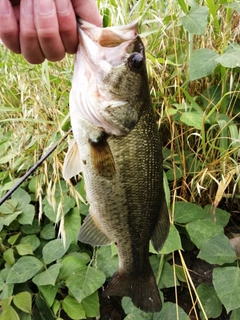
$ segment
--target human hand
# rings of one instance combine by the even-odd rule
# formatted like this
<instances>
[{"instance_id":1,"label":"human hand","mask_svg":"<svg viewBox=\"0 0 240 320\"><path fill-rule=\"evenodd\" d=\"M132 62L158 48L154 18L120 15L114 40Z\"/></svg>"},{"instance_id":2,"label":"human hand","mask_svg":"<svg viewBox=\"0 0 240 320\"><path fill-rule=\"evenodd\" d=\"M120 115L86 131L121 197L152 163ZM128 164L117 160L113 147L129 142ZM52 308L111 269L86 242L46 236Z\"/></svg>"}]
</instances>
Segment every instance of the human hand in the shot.
<instances>
[{"instance_id":1,"label":"human hand","mask_svg":"<svg viewBox=\"0 0 240 320\"><path fill-rule=\"evenodd\" d=\"M16 53L21 53L28 62L35 64L42 63L46 59L53 61L58 61L64 58L65 53L76 53L78 41L76 15L98 26L101 26L101 17L96 4L95 0L13 0L0 0L0 38L7 48Z\"/></svg>"}]
</instances>

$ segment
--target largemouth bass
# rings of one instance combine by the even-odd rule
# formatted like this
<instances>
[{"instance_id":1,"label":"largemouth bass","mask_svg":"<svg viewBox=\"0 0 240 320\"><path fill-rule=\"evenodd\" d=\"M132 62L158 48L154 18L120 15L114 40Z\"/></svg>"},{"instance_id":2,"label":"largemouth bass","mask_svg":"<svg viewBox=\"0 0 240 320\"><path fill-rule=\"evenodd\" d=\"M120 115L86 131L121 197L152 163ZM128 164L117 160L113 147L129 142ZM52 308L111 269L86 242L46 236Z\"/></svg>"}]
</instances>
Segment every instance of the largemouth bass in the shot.
<instances>
[{"instance_id":1,"label":"largemouth bass","mask_svg":"<svg viewBox=\"0 0 240 320\"><path fill-rule=\"evenodd\" d=\"M161 308L161 302L159 292L149 260L149 241L151 240L155 249L159 251L168 235L169 227L169 219L163 186L163 176L161 144L151 103L145 61L144 46L138 34L138 26L137 22L124 26L104 28L99 28L81 20L79 28L79 46L76 58L70 100L70 114L74 140L69 149L66 156L63 169L63 176L67 180L81 171L85 179L87 199L90 205L89 214L85 220L79 232L79 241L96 246L108 245L113 242L116 244L119 258L119 266L104 292L104 296L129 296L137 307L147 312L158 312Z\"/></svg>"}]
</instances>

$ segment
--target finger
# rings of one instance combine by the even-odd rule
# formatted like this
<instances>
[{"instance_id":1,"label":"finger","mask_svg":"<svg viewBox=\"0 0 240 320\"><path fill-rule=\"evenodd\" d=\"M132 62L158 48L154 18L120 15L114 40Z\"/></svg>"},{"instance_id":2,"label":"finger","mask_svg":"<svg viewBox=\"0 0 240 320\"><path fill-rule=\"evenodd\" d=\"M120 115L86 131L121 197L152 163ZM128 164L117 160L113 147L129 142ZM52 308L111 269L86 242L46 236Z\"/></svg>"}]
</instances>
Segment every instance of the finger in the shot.
<instances>
[{"instance_id":1,"label":"finger","mask_svg":"<svg viewBox=\"0 0 240 320\"><path fill-rule=\"evenodd\" d=\"M35 28L34 21L33 8L33 4L32 0L23 0L21 1L20 10L20 42L21 50L22 54L27 61L34 64L42 63L45 59L44 55L39 44L37 32Z\"/></svg>"},{"instance_id":2,"label":"finger","mask_svg":"<svg viewBox=\"0 0 240 320\"><path fill-rule=\"evenodd\" d=\"M65 48L65 51L72 54L76 52L78 44L77 26L75 13L74 11L70 0L55 0L56 10L58 19L59 29L60 36L62 41Z\"/></svg>"},{"instance_id":3,"label":"finger","mask_svg":"<svg viewBox=\"0 0 240 320\"><path fill-rule=\"evenodd\" d=\"M73 0L71 1L75 12L80 18L87 21L100 27L102 26L102 18L100 14L95 0L87 0L89 1L83 0Z\"/></svg>"},{"instance_id":4,"label":"finger","mask_svg":"<svg viewBox=\"0 0 240 320\"><path fill-rule=\"evenodd\" d=\"M40 45L44 55L48 60L53 61L58 61L64 58L65 54L65 49L62 42L59 32L59 28L55 5L53 0L34 0L34 15L35 27L37 32Z\"/></svg>"},{"instance_id":5,"label":"finger","mask_svg":"<svg viewBox=\"0 0 240 320\"><path fill-rule=\"evenodd\" d=\"M0 38L7 48L16 53L21 53L20 49L19 34L19 29L18 25L17 20L10 2L7 0L0 0Z\"/></svg>"}]
</instances>

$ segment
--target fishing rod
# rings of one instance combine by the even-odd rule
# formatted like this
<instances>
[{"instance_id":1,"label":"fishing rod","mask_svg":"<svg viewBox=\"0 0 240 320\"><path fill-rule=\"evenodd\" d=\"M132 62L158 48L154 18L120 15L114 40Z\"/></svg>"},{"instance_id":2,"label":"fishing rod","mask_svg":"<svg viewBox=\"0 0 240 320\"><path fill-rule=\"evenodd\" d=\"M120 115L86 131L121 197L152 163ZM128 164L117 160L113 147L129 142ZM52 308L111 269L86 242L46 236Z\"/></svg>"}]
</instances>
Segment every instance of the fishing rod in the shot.
<instances>
[{"instance_id":1,"label":"fishing rod","mask_svg":"<svg viewBox=\"0 0 240 320\"><path fill-rule=\"evenodd\" d=\"M12 194L33 172L49 157L52 153L67 137L72 131L72 127L66 134L49 149L46 153L46 154L41 157L24 175L19 181L19 182L14 185L0 200L0 205L2 205Z\"/></svg>"}]
</instances>

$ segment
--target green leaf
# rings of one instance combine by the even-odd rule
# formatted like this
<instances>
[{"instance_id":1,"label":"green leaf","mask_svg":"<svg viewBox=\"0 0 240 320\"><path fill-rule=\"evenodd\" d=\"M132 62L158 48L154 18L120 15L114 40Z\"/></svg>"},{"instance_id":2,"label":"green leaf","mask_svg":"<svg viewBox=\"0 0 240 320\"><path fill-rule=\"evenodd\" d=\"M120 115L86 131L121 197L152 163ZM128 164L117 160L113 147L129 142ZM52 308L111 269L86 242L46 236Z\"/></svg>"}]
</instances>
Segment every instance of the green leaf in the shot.
<instances>
[{"instance_id":1,"label":"green leaf","mask_svg":"<svg viewBox=\"0 0 240 320\"><path fill-rule=\"evenodd\" d=\"M20 283L25 282L30 279L38 272L42 269L43 265L41 261L34 257L28 256L24 257L21 257L13 266L10 270L6 281L8 283Z\"/></svg>"},{"instance_id":2,"label":"green leaf","mask_svg":"<svg viewBox=\"0 0 240 320\"><path fill-rule=\"evenodd\" d=\"M15 262L14 251L12 248L10 248L6 250L3 254L3 258L7 263L9 266L13 266Z\"/></svg>"},{"instance_id":3,"label":"green leaf","mask_svg":"<svg viewBox=\"0 0 240 320\"><path fill-rule=\"evenodd\" d=\"M28 292L20 292L13 297L13 301L16 307L23 311L27 313L31 313L32 311L32 298L30 293Z\"/></svg>"},{"instance_id":4,"label":"green leaf","mask_svg":"<svg viewBox=\"0 0 240 320\"><path fill-rule=\"evenodd\" d=\"M123 297L122 300L122 306L124 310L124 311L129 317L124 319L128 319L147 320L152 320L153 318L153 314L151 313L147 313L134 306L132 302L131 298L127 297ZM156 315L159 315L159 313L156 313Z\"/></svg>"},{"instance_id":5,"label":"green leaf","mask_svg":"<svg viewBox=\"0 0 240 320\"><path fill-rule=\"evenodd\" d=\"M240 308L233 310L230 317L230 320L239 320L240 318Z\"/></svg>"},{"instance_id":6,"label":"green leaf","mask_svg":"<svg viewBox=\"0 0 240 320\"><path fill-rule=\"evenodd\" d=\"M237 267L225 267L223 268L215 268L213 271L213 284L217 294L222 303L226 309L228 314L231 310L235 309L240 308L240 269Z\"/></svg>"},{"instance_id":7,"label":"green leaf","mask_svg":"<svg viewBox=\"0 0 240 320\"><path fill-rule=\"evenodd\" d=\"M35 302L36 301L37 308L35 312L34 313L34 320L55 320L56 318L52 313L47 304L45 300L40 297L40 295L38 295L37 294Z\"/></svg>"},{"instance_id":8,"label":"green leaf","mask_svg":"<svg viewBox=\"0 0 240 320\"><path fill-rule=\"evenodd\" d=\"M216 58L216 61L220 63L223 66L227 68L231 68L240 67L240 45L236 44L233 44L235 45L227 48L227 49L220 57Z\"/></svg>"},{"instance_id":9,"label":"green leaf","mask_svg":"<svg viewBox=\"0 0 240 320\"><path fill-rule=\"evenodd\" d=\"M174 214L175 222L182 224L188 223L194 221L204 218L206 215L204 211L201 207L197 205L192 203L186 202L180 201L182 202L176 202L175 205L175 210Z\"/></svg>"},{"instance_id":10,"label":"green leaf","mask_svg":"<svg viewBox=\"0 0 240 320\"><path fill-rule=\"evenodd\" d=\"M24 255L32 255L33 253L31 245L28 243L21 243L17 245L16 244L16 249L19 255L23 256Z\"/></svg>"},{"instance_id":11,"label":"green leaf","mask_svg":"<svg viewBox=\"0 0 240 320\"><path fill-rule=\"evenodd\" d=\"M24 206L30 203L31 199L30 195L24 190L21 188L19 188L13 193L11 198L19 203L17 204L22 208L24 208Z\"/></svg>"},{"instance_id":12,"label":"green leaf","mask_svg":"<svg viewBox=\"0 0 240 320\"><path fill-rule=\"evenodd\" d=\"M182 113L181 117L180 118L181 121L189 126L191 126L195 128L196 129L201 130L203 125L203 116L197 112L193 111L191 112L186 112Z\"/></svg>"},{"instance_id":13,"label":"green leaf","mask_svg":"<svg viewBox=\"0 0 240 320\"><path fill-rule=\"evenodd\" d=\"M100 308L99 301L98 291L95 291L94 293L87 297L83 299L81 303L83 307L85 313L87 318L93 318L97 317L97 319L100 315L99 308Z\"/></svg>"},{"instance_id":14,"label":"green leaf","mask_svg":"<svg viewBox=\"0 0 240 320\"><path fill-rule=\"evenodd\" d=\"M212 50L205 48L194 51L192 54L189 61L189 69L190 71L189 76L191 81L210 75L213 71L217 65L218 63L216 59L219 57L219 54Z\"/></svg>"},{"instance_id":15,"label":"green leaf","mask_svg":"<svg viewBox=\"0 0 240 320\"><path fill-rule=\"evenodd\" d=\"M181 307L177 306L178 310L178 316L176 310L176 305L175 303L167 302L165 304L164 302L161 312L158 313L158 317L157 314L154 314L153 320L164 319L172 319L185 320L189 320L189 318L187 314L185 313Z\"/></svg>"},{"instance_id":16,"label":"green leaf","mask_svg":"<svg viewBox=\"0 0 240 320\"><path fill-rule=\"evenodd\" d=\"M179 285L178 280L174 280L174 274L172 266L167 262L165 262L163 266L162 272L160 280L159 287L160 289L165 288L170 288L175 286L176 284Z\"/></svg>"},{"instance_id":17,"label":"green leaf","mask_svg":"<svg viewBox=\"0 0 240 320\"><path fill-rule=\"evenodd\" d=\"M181 241L178 230L176 228L173 224L170 224L170 227L168 236L165 242L163 247L160 252L160 254L167 254L179 249L182 249ZM157 252L153 249L155 252L155 253Z\"/></svg>"},{"instance_id":18,"label":"green leaf","mask_svg":"<svg viewBox=\"0 0 240 320\"><path fill-rule=\"evenodd\" d=\"M118 267L118 256L112 256L112 253L111 246L103 246L99 248L98 247L97 251L95 263L97 267L105 273L106 277L112 277L112 276L117 269Z\"/></svg>"},{"instance_id":19,"label":"green leaf","mask_svg":"<svg viewBox=\"0 0 240 320\"><path fill-rule=\"evenodd\" d=\"M16 234L10 237L9 236L8 242L9 244L14 245L21 233L20 232Z\"/></svg>"},{"instance_id":20,"label":"green leaf","mask_svg":"<svg viewBox=\"0 0 240 320\"><path fill-rule=\"evenodd\" d=\"M72 297L68 295L67 295L62 302L62 307L63 309L71 319L75 319L77 320L81 319L85 319L86 317L82 304Z\"/></svg>"},{"instance_id":21,"label":"green leaf","mask_svg":"<svg viewBox=\"0 0 240 320\"><path fill-rule=\"evenodd\" d=\"M81 220L79 210L77 207L72 208L65 217L64 225L67 239L71 242L77 244L78 240L78 234L81 224Z\"/></svg>"},{"instance_id":22,"label":"green leaf","mask_svg":"<svg viewBox=\"0 0 240 320\"><path fill-rule=\"evenodd\" d=\"M51 266L46 270L41 273L37 274L32 280L35 284L39 286L50 285L55 285L57 277L58 277L61 264L59 263L60 264L55 264Z\"/></svg>"},{"instance_id":23,"label":"green leaf","mask_svg":"<svg viewBox=\"0 0 240 320\"><path fill-rule=\"evenodd\" d=\"M5 283L0 296L0 301L1 301L8 298L12 296L14 287L14 284L7 284Z\"/></svg>"},{"instance_id":24,"label":"green leaf","mask_svg":"<svg viewBox=\"0 0 240 320\"><path fill-rule=\"evenodd\" d=\"M43 261L44 259L45 264L49 264L54 261L62 257L68 249L68 246L64 247L63 241L60 239L56 239L47 243L44 247L42 252L43 256Z\"/></svg>"},{"instance_id":25,"label":"green leaf","mask_svg":"<svg viewBox=\"0 0 240 320\"><path fill-rule=\"evenodd\" d=\"M22 213L18 216L18 220L20 224L24 225L28 224L32 224L34 217L35 213L35 209L33 205L29 204L28 204L23 207L25 208L22 208Z\"/></svg>"},{"instance_id":26,"label":"green leaf","mask_svg":"<svg viewBox=\"0 0 240 320\"><path fill-rule=\"evenodd\" d=\"M225 235L221 234L216 234L205 242L204 242L198 255L198 258L202 259L210 263L211 264L215 264L222 265L222 264L234 262L237 258L234 250L231 245L229 240Z\"/></svg>"},{"instance_id":27,"label":"green leaf","mask_svg":"<svg viewBox=\"0 0 240 320\"><path fill-rule=\"evenodd\" d=\"M0 319L3 320L20 320L20 319L17 313L12 306L9 305L6 309L5 308L0 316Z\"/></svg>"},{"instance_id":28,"label":"green leaf","mask_svg":"<svg viewBox=\"0 0 240 320\"><path fill-rule=\"evenodd\" d=\"M102 286L106 279L106 278L103 272L99 270L92 267L84 267L76 273L75 272L67 278L66 283L66 285L69 289L72 294L77 300L79 302L80 302L86 297L92 294L93 293Z\"/></svg>"},{"instance_id":29,"label":"green leaf","mask_svg":"<svg viewBox=\"0 0 240 320\"><path fill-rule=\"evenodd\" d=\"M31 248L33 252L40 246L40 242L39 238L35 235L27 235L29 236L24 236L26 237L21 238L20 243L23 244L30 244Z\"/></svg>"},{"instance_id":30,"label":"green leaf","mask_svg":"<svg viewBox=\"0 0 240 320\"><path fill-rule=\"evenodd\" d=\"M3 217L0 217L0 218L2 221L3 225L8 226L21 214L21 211L16 211L18 212L15 212L12 214L7 215Z\"/></svg>"},{"instance_id":31,"label":"green leaf","mask_svg":"<svg viewBox=\"0 0 240 320\"><path fill-rule=\"evenodd\" d=\"M58 285L53 286L51 285L46 285L42 286L38 286L38 288L46 302L50 308L53 304L54 302L54 300L58 291Z\"/></svg>"},{"instance_id":32,"label":"green leaf","mask_svg":"<svg viewBox=\"0 0 240 320\"><path fill-rule=\"evenodd\" d=\"M5 203L0 206L0 213L4 215L6 215L14 213L18 203L17 202L16 200L11 199L4 202Z\"/></svg>"},{"instance_id":33,"label":"green leaf","mask_svg":"<svg viewBox=\"0 0 240 320\"><path fill-rule=\"evenodd\" d=\"M208 8L204 6L200 6L190 10L187 15L182 18L182 24L183 26L189 33L196 34L204 35L205 33L207 22L208 12Z\"/></svg>"},{"instance_id":34,"label":"green leaf","mask_svg":"<svg viewBox=\"0 0 240 320\"><path fill-rule=\"evenodd\" d=\"M50 224L45 225L41 231L40 235L42 239L49 240L54 239L56 236L56 231L54 226L53 223L48 223Z\"/></svg>"},{"instance_id":35,"label":"green leaf","mask_svg":"<svg viewBox=\"0 0 240 320\"><path fill-rule=\"evenodd\" d=\"M210 205L206 205L204 208L204 210L207 214L207 218L214 222L215 224L220 226L225 227L229 221L230 215L230 213L224 210L217 208L216 208L214 213L213 211L213 207Z\"/></svg>"},{"instance_id":36,"label":"green leaf","mask_svg":"<svg viewBox=\"0 0 240 320\"><path fill-rule=\"evenodd\" d=\"M208 318L215 318L219 317L222 311L222 304L217 295L216 292L212 286L209 286L204 284L200 284L197 288L197 292L204 309L205 313L206 313Z\"/></svg>"},{"instance_id":37,"label":"green leaf","mask_svg":"<svg viewBox=\"0 0 240 320\"><path fill-rule=\"evenodd\" d=\"M62 260L61 267L60 271L59 278L64 280L73 273L76 272L81 269L86 267L86 265L85 260L83 263L79 258L72 256L67 256Z\"/></svg>"},{"instance_id":38,"label":"green leaf","mask_svg":"<svg viewBox=\"0 0 240 320\"><path fill-rule=\"evenodd\" d=\"M203 220L199 220L192 222L191 222L186 225L186 229L190 237L192 242L200 249L201 249L202 245L210 238L217 234L225 235L224 234L223 228L212 221L208 219L201 219Z\"/></svg>"},{"instance_id":39,"label":"green leaf","mask_svg":"<svg viewBox=\"0 0 240 320\"><path fill-rule=\"evenodd\" d=\"M25 225L21 226L21 229L23 233L28 234L37 234L40 230L40 226L38 220L34 219L31 225L29 224L30 225Z\"/></svg>"}]
</instances>

